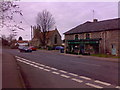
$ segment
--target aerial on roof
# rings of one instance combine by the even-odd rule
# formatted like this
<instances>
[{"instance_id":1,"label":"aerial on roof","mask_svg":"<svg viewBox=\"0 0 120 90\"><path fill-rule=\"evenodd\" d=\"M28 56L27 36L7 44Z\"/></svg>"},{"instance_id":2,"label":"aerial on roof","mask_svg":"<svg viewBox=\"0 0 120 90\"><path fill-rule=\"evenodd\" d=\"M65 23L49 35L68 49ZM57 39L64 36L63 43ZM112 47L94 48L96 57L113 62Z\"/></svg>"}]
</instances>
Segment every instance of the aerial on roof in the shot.
<instances>
[{"instance_id":1,"label":"aerial on roof","mask_svg":"<svg viewBox=\"0 0 120 90\"><path fill-rule=\"evenodd\" d=\"M115 18L117 19L111 19L102 21L98 21L96 20L93 22L88 21L70 30L64 33L65 34L75 34L80 33L93 32L101 31L110 30L120 30L119 24L120 20L120 18Z\"/></svg>"}]
</instances>

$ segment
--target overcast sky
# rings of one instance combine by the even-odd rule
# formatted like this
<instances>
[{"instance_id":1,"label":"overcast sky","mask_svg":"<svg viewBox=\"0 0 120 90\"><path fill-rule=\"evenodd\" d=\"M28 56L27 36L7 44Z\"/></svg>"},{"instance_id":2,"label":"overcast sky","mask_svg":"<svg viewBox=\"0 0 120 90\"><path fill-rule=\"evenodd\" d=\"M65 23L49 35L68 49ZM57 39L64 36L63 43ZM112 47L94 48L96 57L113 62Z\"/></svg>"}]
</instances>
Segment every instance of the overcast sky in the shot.
<instances>
[{"instance_id":1,"label":"overcast sky","mask_svg":"<svg viewBox=\"0 0 120 90\"><path fill-rule=\"evenodd\" d=\"M22 26L25 28L25 31L20 31L18 34L17 39L20 36L22 36L24 40L30 40L30 25L36 25L36 19L38 12L40 12L45 9L47 9L53 16L56 22L56 26L60 33L62 37L63 40L64 38L64 37L63 33L81 24L86 22L87 21L92 21L93 19L93 10L95 11L94 14L94 18L98 19L99 21L104 20L116 18L118 17L118 2L113 2L113 0L106 2L96 2L92 1L82 2L51 2L47 0L47 2L37 2L39 1L33 2L26 2L21 0L21 2L16 3L19 4L21 9L23 13L23 17L24 18L20 17L16 19L21 19L23 22ZM4 31L3 33L5 33Z\"/></svg>"}]
</instances>

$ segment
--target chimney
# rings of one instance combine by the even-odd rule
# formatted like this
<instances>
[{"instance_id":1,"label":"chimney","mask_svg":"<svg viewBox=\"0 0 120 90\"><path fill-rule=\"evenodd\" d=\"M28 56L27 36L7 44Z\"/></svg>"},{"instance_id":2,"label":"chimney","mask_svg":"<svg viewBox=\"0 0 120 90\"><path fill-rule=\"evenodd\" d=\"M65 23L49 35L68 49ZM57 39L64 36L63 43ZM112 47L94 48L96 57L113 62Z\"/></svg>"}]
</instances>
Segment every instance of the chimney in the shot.
<instances>
[{"instance_id":1,"label":"chimney","mask_svg":"<svg viewBox=\"0 0 120 90\"><path fill-rule=\"evenodd\" d=\"M98 19L93 19L93 22L98 22Z\"/></svg>"}]
</instances>

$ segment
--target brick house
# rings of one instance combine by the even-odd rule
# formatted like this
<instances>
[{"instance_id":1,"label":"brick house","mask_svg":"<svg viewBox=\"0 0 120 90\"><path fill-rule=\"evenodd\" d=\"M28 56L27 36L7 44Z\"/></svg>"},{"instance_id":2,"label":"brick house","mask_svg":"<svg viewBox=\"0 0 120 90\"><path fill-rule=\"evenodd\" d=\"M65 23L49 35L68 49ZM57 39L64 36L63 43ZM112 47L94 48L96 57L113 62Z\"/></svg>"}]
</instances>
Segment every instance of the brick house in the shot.
<instances>
[{"instance_id":1,"label":"brick house","mask_svg":"<svg viewBox=\"0 0 120 90\"><path fill-rule=\"evenodd\" d=\"M62 45L61 35L60 34L58 30L56 29L54 30L52 30L48 32L46 37L47 39L47 46L53 47L56 46ZM41 34L37 28L38 27L34 27L33 30L33 37L31 41L31 45L38 47L42 46L41 45L40 39L41 35Z\"/></svg>"},{"instance_id":2,"label":"brick house","mask_svg":"<svg viewBox=\"0 0 120 90\"><path fill-rule=\"evenodd\" d=\"M112 19L101 21L96 20L98 19L94 19L93 22L88 21L68 31L64 33L65 35L65 46L67 51L70 52L78 52L76 53L88 52L92 54L99 53L110 54L114 55L118 55L120 50L119 45L120 41L119 37L120 39L120 28L118 24L118 23L120 20L120 18L115 18L117 19Z\"/></svg>"}]
</instances>

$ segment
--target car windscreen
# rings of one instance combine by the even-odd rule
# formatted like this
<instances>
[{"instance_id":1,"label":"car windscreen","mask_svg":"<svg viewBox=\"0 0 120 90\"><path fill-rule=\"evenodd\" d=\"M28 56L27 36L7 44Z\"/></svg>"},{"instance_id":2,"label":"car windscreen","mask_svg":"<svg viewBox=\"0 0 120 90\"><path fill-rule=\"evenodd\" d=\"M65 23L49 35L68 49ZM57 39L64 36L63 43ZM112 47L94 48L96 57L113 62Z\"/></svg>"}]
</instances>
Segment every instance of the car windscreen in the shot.
<instances>
[{"instance_id":1,"label":"car windscreen","mask_svg":"<svg viewBox=\"0 0 120 90\"><path fill-rule=\"evenodd\" d=\"M26 46L20 46L17 48L22 49Z\"/></svg>"}]
</instances>

